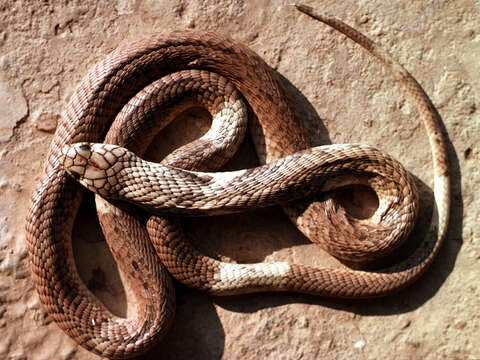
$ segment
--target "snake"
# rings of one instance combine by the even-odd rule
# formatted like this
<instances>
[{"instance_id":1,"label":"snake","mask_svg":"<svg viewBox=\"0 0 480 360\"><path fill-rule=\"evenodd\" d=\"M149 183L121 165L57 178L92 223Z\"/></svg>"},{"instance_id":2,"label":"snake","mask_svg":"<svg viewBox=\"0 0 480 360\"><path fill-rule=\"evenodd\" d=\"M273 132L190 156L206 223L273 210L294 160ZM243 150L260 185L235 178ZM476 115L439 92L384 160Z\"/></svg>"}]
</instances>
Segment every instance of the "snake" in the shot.
<instances>
[{"instance_id":1,"label":"snake","mask_svg":"<svg viewBox=\"0 0 480 360\"><path fill-rule=\"evenodd\" d=\"M337 144L313 148L295 107L277 73L247 46L217 33L187 30L155 34L119 47L92 68L75 90L59 122L48 153L43 176L31 202L26 221L26 236L34 284L45 310L64 332L87 350L108 358L131 358L147 352L163 338L173 321L175 310L174 292L169 274L185 284L220 295L262 291L293 291L337 298L366 298L390 295L412 284L425 272L435 258L446 236L450 203L450 179L446 140L438 114L422 88L408 71L366 36L334 17L318 13L311 7L295 4L301 12L338 30L367 50L390 70L416 105L426 130L432 152L434 183L434 207L429 229L422 242L408 258L383 270L374 272L355 269L320 268L283 262L248 264L225 263L200 253L188 242L175 215L203 215L242 211L254 207L281 204L287 215L302 233L341 260L355 264L367 263L380 256L389 255L408 237L418 212L418 197L411 174L395 159L370 146L358 144ZM79 277L73 257L71 238L74 221L84 194L84 186L97 193L97 208L102 228L116 262L133 290L138 304L133 318L119 317L112 313L92 294ZM205 136L175 151L158 164L141 159L157 132L192 105L205 107L212 115L212 126ZM317 192L333 190L349 184L362 184L374 188L380 203L370 219L354 219L338 203L334 195L319 199ZM261 166L230 172L216 172L230 159L248 128ZM236 125L222 125L227 118Z\"/></svg>"}]
</instances>

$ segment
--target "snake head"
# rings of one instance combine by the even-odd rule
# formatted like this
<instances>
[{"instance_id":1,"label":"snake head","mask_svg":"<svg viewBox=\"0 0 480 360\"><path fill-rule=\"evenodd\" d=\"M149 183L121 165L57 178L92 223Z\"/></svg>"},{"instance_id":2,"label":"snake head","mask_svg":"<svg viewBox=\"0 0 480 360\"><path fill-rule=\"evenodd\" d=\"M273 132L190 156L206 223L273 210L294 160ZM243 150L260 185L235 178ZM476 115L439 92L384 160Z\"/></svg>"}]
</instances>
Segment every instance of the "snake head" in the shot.
<instances>
[{"instance_id":1,"label":"snake head","mask_svg":"<svg viewBox=\"0 0 480 360\"><path fill-rule=\"evenodd\" d=\"M70 145L66 145L62 150L62 155L61 162L67 172L85 187L94 192L104 197L112 198L113 194L112 187L117 183L114 179L119 170L121 163L120 159L124 157L128 150L115 145L91 143L82 142Z\"/></svg>"}]
</instances>

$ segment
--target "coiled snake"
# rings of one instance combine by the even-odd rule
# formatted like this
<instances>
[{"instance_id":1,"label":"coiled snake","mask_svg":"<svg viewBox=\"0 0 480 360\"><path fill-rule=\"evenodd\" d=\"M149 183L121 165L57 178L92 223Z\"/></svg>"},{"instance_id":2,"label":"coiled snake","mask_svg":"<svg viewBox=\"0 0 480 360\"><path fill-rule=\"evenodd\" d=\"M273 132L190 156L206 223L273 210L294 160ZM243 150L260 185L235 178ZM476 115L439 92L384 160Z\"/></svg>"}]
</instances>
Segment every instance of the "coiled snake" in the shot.
<instances>
[{"instance_id":1,"label":"coiled snake","mask_svg":"<svg viewBox=\"0 0 480 360\"><path fill-rule=\"evenodd\" d=\"M134 213L97 198L97 207L103 230L120 269L131 283L138 303L137 314L131 319L118 318L89 292L78 276L72 255L71 231L83 192L79 185L63 167L89 187L104 195L143 201L143 206L161 213L168 210L179 213L206 211L216 213L281 203L292 220L305 235L342 260L363 263L392 252L410 232L417 212L417 195L410 175L397 161L373 148L361 145L335 145L310 149L308 137L275 72L257 55L245 46L220 35L201 31L179 31L151 36L119 48L93 67L73 94L55 134L48 156L43 179L34 196L27 219L27 237L34 281L41 301L49 314L66 333L87 349L100 355L115 358L134 357L148 350L166 333L173 318L175 307L171 281L165 269L181 282L218 294L274 290L296 291L334 297L370 297L387 295L414 282L433 261L445 236L449 215L450 193L446 142L434 109L421 88L408 72L366 37L336 19L317 14L310 7L295 5L299 10L337 29L365 48L391 69L416 104L425 125L433 156L435 206L430 230L424 243L404 262L381 272L320 268L284 263L258 264L226 264L202 255L188 244L174 219L151 216L145 228ZM172 154L163 161L164 167L145 162L126 150L112 145L101 146L89 143L101 141L111 125L104 142L123 146L141 155L160 128L191 104L203 104L213 115L212 129L204 137ZM329 190L350 183L366 184L375 190L379 199L378 209L369 221L354 219L340 210L334 199L323 202L290 202L324 190ZM228 160L243 136L247 112L251 114L248 127L261 163L268 165L232 173L212 173ZM135 181L151 183L159 172L165 175L162 186L151 184L147 191L137 189ZM104 167L119 170L117 177L105 176ZM223 120L233 116L233 127L223 127ZM167 112L163 117L155 116L160 110ZM123 181L124 188L112 192ZM380 241L389 238L388 245Z\"/></svg>"}]
</instances>

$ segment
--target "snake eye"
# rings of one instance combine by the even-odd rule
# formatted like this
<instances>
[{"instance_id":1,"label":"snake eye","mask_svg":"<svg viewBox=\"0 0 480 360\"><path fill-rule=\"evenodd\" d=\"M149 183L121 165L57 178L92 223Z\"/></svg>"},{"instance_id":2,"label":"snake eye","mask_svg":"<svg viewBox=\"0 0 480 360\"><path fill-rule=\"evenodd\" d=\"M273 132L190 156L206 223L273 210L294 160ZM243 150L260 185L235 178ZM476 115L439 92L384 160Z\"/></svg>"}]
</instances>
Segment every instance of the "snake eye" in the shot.
<instances>
[{"instance_id":1,"label":"snake eye","mask_svg":"<svg viewBox=\"0 0 480 360\"><path fill-rule=\"evenodd\" d=\"M82 151L90 151L90 146L88 144L84 144L79 147Z\"/></svg>"}]
</instances>

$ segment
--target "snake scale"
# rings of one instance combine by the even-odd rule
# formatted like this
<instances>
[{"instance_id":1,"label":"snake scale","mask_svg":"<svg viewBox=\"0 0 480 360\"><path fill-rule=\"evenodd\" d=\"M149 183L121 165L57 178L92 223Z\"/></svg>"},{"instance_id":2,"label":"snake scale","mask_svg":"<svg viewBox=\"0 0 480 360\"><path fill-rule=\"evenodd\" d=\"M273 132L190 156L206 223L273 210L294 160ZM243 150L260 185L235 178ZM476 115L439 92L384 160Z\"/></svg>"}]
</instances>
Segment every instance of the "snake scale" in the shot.
<instances>
[{"instance_id":1,"label":"snake scale","mask_svg":"<svg viewBox=\"0 0 480 360\"><path fill-rule=\"evenodd\" d=\"M102 146L89 144L102 141L123 146L141 156L157 132L182 111L193 104L205 106L213 115L212 128L203 138L174 152L163 161L163 171L172 174L170 189L182 190L187 182L216 196L235 179L244 179L234 200L216 199L216 212L228 211L228 204L238 204L234 211L247 207L282 203L287 214L305 235L342 260L363 263L390 253L410 232L417 210L415 189L410 175L399 163L375 149L364 145L332 145L333 156L325 146L311 149L309 139L277 74L256 54L245 46L218 34L199 31L177 31L167 34L156 34L118 48L93 67L74 92L56 131L47 159L44 176L34 196L27 218L27 239L35 286L46 311L67 334L88 350L109 358L129 358L144 353L162 338L172 322L175 306L172 283L166 269L177 279L189 285L218 294L228 294L272 290L296 291L334 297L362 298L388 295L409 285L421 276L435 257L445 237L449 216L450 188L446 142L435 110L419 85L406 70L365 36L336 19L316 13L310 7L296 5L297 9L343 33L366 49L390 69L416 104L430 142L433 158L435 204L430 229L423 244L405 261L379 272L344 269L315 268L281 262L268 264L227 264L202 255L185 240L177 221L170 217L151 216L145 226L134 212L97 197L97 208L104 233L115 259L134 291L138 304L136 314L130 319L117 317L92 295L78 276L72 253L71 238L73 223L83 195L82 188L62 165L75 158L100 168L118 155L126 155L128 165L154 166L113 145ZM310 196L315 189L332 189L352 179L343 168L353 169L354 181L373 186L379 198L379 207L373 217L378 227L350 217L331 199L321 202L289 201L294 198ZM247 113L249 117L249 128L262 167L232 173L212 173L230 158L245 133ZM325 165L311 165L319 157L329 164L334 180L302 172ZM174 199L170 210L180 212L194 203L191 196ZM261 174L275 172L282 181L273 200L268 200L272 178ZM233 115L236 126L223 128L222 122ZM106 182L99 178L89 187L105 188ZM264 192L248 188L250 183L268 189ZM398 213L390 204L406 202ZM387 236L392 238L390 248L380 241ZM292 170L296 170L298 179L289 183ZM212 201L206 201L200 207L208 211ZM86 171L68 168L76 176ZM304 180L314 182L312 186L298 185ZM244 200L241 196L253 196L259 201ZM148 202L152 198L143 192L141 197ZM159 111L166 112L164 117L155 116ZM397 224L398 217L409 225ZM221 186L212 186L214 177Z\"/></svg>"}]
</instances>

